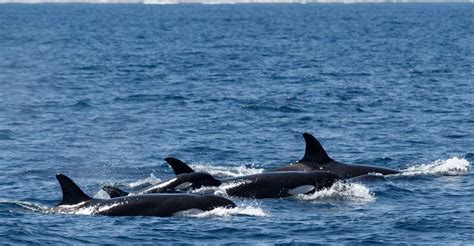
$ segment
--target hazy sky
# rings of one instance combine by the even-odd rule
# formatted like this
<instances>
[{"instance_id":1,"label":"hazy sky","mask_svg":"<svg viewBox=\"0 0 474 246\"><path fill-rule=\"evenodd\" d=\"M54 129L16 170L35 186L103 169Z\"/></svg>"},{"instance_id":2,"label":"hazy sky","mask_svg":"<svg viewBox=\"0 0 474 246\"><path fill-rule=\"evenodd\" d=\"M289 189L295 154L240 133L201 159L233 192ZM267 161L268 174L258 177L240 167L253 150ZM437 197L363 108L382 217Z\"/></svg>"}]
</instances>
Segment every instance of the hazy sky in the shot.
<instances>
[{"instance_id":1,"label":"hazy sky","mask_svg":"<svg viewBox=\"0 0 474 246\"><path fill-rule=\"evenodd\" d=\"M266 2L280 2L284 3L293 2L325 2L329 3L333 2L346 3L353 3L376 2L444 2L448 3L463 2L474 3L474 0L0 0L0 3L39 3L43 2L64 3L70 2L101 3L202 3L206 3L210 2L215 3L233 3Z\"/></svg>"}]
</instances>

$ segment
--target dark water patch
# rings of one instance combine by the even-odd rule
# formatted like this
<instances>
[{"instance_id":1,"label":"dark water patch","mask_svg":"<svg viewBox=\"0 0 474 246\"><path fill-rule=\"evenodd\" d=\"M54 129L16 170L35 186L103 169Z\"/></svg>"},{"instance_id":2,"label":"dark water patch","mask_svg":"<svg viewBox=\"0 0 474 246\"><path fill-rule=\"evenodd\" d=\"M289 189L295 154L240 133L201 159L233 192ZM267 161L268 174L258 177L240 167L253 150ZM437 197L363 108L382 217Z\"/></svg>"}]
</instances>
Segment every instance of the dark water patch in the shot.
<instances>
[{"instance_id":1,"label":"dark water patch","mask_svg":"<svg viewBox=\"0 0 474 246\"><path fill-rule=\"evenodd\" d=\"M66 122L65 118L63 118L59 117L61 118L57 118L47 119L40 122L43 124L53 124L62 123Z\"/></svg>"},{"instance_id":2,"label":"dark water patch","mask_svg":"<svg viewBox=\"0 0 474 246\"><path fill-rule=\"evenodd\" d=\"M451 220L450 218L433 215L432 217L409 216L405 216L397 220L398 221L394 224L394 228L406 230L416 232L433 232L444 229L447 222ZM464 228L467 224L462 220L458 220L456 221L452 221L448 223L456 222L452 225L453 229L459 229Z\"/></svg>"},{"instance_id":3,"label":"dark water patch","mask_svg":"<svg viewBox=\"0 0 474 246\"><path fill-rule=\"evenodd\" d=\"M80 100L73 105L74 108L81 109L87 109L92 107L92 105L91 100L87 99L82 99L84 100Z\"/></svg>"},{"instance_id":4,"label":"dark water patch","mask_svg":"<svg viewBox=\"0 0 474 246\"><path fill-rule=\"evenodd\" d=\"M304 111L302 110L294 107L288 106L270 106L264 105L250 104L247 104L242 106L243 110L244 109L255 111L270 111L286 113L300 113Z\"/></svg>"},{"instance_id":5,"label":"dark water patch","mask_svg":"<svg viewBox=\"0 0 474 246\"><path fill-rule=\"evenodd\" d=\"M313 117L309 116L304 116L303 118L302 116L299 120L299 121L308 122L313 120Z\"/></svg>"},{"instance_id":6,"label":"dark water patch","mask_svg":"<svg viewBox=\"0 0 474 246\"><path fill-rule=\"evenodd\" d=\"M13 136L14 134L14 132L9 129L0 129L0 141L5 140L14 140Z\"/></svg>"},{"instance_id":7,"label":"dark water patch","mask_svg":"<svg viewBox=\"0 0 474 246\"><path fill-rule=\"evenodd\" d=\"M141 68L152 69L158 67L158 65L156 64L138 64L134 66Z\"/></svg>"},{"instance_id":8,"label":"dark water patch","mask_svg":"<svg viewBox=\"0 0 474 246\"><path fill-rule=\"evenodd\" d=\"M445 74L449 74L453 72L448 68L433 68L431 69L424 70L414 69L410 70L410 73L416 76L425 76L434 75Z\"/></svg>"},{"instance_id":9,"label":"dark water patch","mask_svg":"<svg viewBox=\"0 0 474 246\"><path fill-rule=\"evenodd\" d=\"M460 134L446 134L448 135L444 135L444 137L452 139L459 139L467 137L466 135Z\"/></svg>"},{"instance_id":10,"label":"dark water patch","mask_svg":"<svg viewBox=\"0 0 474 246\"><path fill-rule=\"evenodd\" d=\"M21 115L36 116L40 114L40 112L36 110L29 108L23 108L25 109L21 109L18 113Z\"/></svg>"},{"instance_id":11,"label":"dark water patch","mask_svg":"<svg viewBox=\"0 0 474 246\"><path fill-rule=\"evenodd\" d=\"M136 102L158 102L164 100L184 100L187 98L185 97L180 95L168 94L160 95L162 94L134 94L136 95L131 95L124 97L118 97L114 99L115 101Z\"/></svg>"},{"instance_id":12,"label":"dark water patch","mask_svg":"<svg viewBox=\"0 0 474 246\"><path fill-rule=\"evenodd\" d=\"M99 65L82 65L84 66L79 66L74 69L78 70L94 72L103 70L106 67Z\"/></svg>"},{"instance_id":13,"label":"dark water patch","mask_svg":"<svg viewBox=\"0 0 474 246\"><path fill-rule=\"evenodd\" d=\"M371 73L361 72L330 72L326 73L322 73L320 74L324 76L339 77L350 77L348 78L357 77L367 77L372 75Z\"/></svg>"},{"instance_id":14,"label":"dark water patch","mask_svg":"<svg viewBox=\"0 0 474 246\"><path fill-rule=\"evenodd\" d=\"M467 153L465 156L465 157L470 163L474 163L474 153Z\"/></svg>"}]
</instances>

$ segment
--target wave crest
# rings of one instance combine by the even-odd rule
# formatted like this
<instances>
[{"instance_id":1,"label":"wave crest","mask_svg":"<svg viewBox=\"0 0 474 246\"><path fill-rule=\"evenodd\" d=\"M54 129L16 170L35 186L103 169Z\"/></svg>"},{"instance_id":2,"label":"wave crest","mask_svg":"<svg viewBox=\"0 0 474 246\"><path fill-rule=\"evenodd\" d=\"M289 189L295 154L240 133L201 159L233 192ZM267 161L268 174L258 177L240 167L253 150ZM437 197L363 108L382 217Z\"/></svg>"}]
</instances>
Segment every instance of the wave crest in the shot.
<instances>
[{"instance_id":1,"label":"wave crest","mask_svg":"<svg viewBox=\"0 0 474 246\"><path fill-rule=\"evenodd\" d=\"M30 202L20 201L0 201L0 203L7 203L19 206L24 209L34 212L45 213L49 211L49 208L45 206Z\"/></svg>"},{"instance_id":2,"label":"wave crest","mask_svg":"<svg viewBox=\"0 0 474 246\"><path fill-rule=\"evenodd\" d=\"M355 183L337 182L329 188L323 189L316 192L312 194L306 195L299 195L295 198L302 200L306 200L326 202L335 202L344 201L361 203L365 203L375 201L375 195L365 186L361 184Z\"/></svg>"},{"instance_id":3,"label":"wave crest","mask_svg":"<svg viewBox=\"0 0 474 246\"><path fill-rule=\"evenodd\" d=\"M400 175L404 176L427 175L448 175L453 176L460 175L464 175L468 173L470 169L470 163L466 159L457 157L453 157L445 160L437 160L433 163L429 164L423 164L411 166L404 170Z\"/></svg>"},{"instance_id":4,"label":"wave crest","mask_svg":"<svg viewBox=\"0 0 474 246\"><path fill-rule=\"evenodd\" d=\"M268 216L264 211L263 209L259 207L249 206L243 206L245 207L225 208L221 207L208 211L196 214L188 214L190 215L183 214L186 216L201 218L225 217L236 216L245 216L260 217L264 217Z\"/></svg>"},{"instance_id":5,"label":"wave crest","mask_svg":"<svg viewBox=\"0 0 474 246\"><path fill-rule=\"evenodd\" d=\"M248 175L262 173L264 169L258 168L247 167L243 165L230 167L228 166L213 166L202 164L194 164L196 165L191 165L191 166L194 170L202 172L206 172L216 176L225 177L232 177Z\"/></svg>"},{"instance_id":6,"label":"wave crest","mask_svg":"<svg viewBox=\"0 0 474 246\"><path fill-rule=\"evenodd\" d=\"M152 174L150 174L150 177L144 179L140 179L136 181L126 184L127 187L132 189L143 185L148 183L152 185L158 184L158 183L162 182L161 179L160 179L156 177Z\"/></svg>"}]
</instances>

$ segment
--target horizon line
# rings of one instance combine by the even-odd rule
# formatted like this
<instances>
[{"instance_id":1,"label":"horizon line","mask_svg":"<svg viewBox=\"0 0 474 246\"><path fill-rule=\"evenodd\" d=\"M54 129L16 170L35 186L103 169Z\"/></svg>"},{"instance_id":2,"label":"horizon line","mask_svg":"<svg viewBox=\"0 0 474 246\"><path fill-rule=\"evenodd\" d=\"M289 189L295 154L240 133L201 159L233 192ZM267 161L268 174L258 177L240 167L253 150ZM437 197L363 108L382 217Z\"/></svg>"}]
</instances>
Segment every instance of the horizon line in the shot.
<instances>
[{"instance_id":1,"label":"horizon line","mask_svg":"<svg viewBox=\"0 0 474 246\"><path fill-rule=\"evenodd\" d=\"M474 3L474 0L400 0L156 0L83 0L7 0L0 0L0 4L56 4L66 4L70 3L83 4L154 4L158 5L175 4L362 4L366 3L377 4L390 3L395 4L402 3L424 3L428 4L433 3Z\"/></svg>"}]
</instances>

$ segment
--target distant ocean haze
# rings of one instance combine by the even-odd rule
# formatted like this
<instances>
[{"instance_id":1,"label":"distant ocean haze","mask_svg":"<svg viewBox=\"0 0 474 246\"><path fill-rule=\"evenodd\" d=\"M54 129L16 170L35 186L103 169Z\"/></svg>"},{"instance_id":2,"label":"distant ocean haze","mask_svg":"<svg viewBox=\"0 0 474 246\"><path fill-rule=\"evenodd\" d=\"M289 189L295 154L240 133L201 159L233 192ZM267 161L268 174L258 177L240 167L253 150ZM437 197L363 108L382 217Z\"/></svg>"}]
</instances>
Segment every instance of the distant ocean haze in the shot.
<instances>
[{"instance_id":1,"label":"distant ocean haze","mask_svg":"<svg viewBox=\"0 0 474 246\"><path fill-rule=\"evenodd\" d=\"M195 3L210 4L235 4L242 3L246 4L255 3L327 3L400 3L474 3L474 0L0 0L0 3L105 3L122 3L145 4L191 4Z\"/></svg>"}]
</instances>

